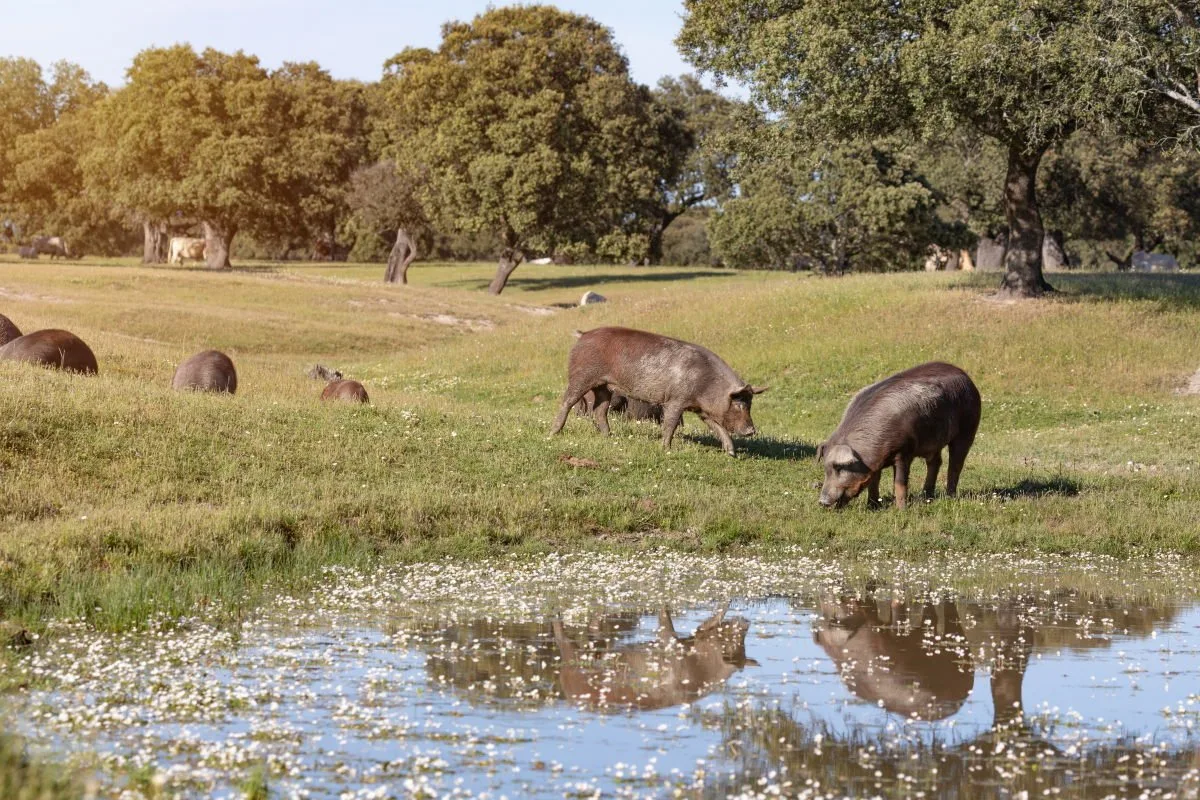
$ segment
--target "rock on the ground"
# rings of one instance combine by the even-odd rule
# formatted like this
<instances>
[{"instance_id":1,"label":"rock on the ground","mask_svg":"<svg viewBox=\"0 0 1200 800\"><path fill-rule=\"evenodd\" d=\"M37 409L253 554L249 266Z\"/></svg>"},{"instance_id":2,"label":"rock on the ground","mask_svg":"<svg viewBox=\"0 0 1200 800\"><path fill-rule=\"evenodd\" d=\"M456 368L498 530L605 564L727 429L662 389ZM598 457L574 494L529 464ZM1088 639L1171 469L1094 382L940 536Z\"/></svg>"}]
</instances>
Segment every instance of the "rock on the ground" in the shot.
<instances>
[{"instance_id":1,"label":"rock on the ground","mask_svg":"<svg viewBox=\"0 0 1200 800\"><path fill-rule=\"evenodd\" d=\"M579 302L580 307L596 303L600 303L607 302L607 298L593 291L588 290L582 297Z\"/></svg>"}]
</instances>

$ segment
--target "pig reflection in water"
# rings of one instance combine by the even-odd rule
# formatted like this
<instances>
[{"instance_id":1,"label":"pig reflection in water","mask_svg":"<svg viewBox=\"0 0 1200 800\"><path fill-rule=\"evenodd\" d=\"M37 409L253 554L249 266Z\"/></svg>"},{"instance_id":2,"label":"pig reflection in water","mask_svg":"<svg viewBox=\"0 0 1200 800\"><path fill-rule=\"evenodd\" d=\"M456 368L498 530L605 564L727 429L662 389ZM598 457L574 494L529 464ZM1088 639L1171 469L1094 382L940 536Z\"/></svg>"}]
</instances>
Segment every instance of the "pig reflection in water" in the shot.
<instances>
[{"instance_id":1,"label":"pig reflection in water","mask_svg":"<svg viewBox=\"0 0 1200 800\"><path fill-rule=\"evenodd\" d=\"M691 702L712 692L745 666L758 666L758 662L745 656L745 638L750 623L741 617L725 619L726 608L703 622L689 638L676 634L669 612L664 608L659 615L659 626L656 641L621 647L595 660L590 653L581 654L574 641L567 636L560 621L553 622L553 631L562 659L560 678L563 693L567 698L593 708L654 710Z\"/></svg>"},{"instance_id":2,"label":"pig reflection in water","mask_svg":"<svg viewBox=\"0 0 1200 800\"><path fill-rule=\"evenodd\" d=\"M823 602L821 610L826 622L826 628L813 632L814 639L834 662L847 688L860 698L907 717L930 721L943 719L957 713L974 687L974 672L956 607L950 602L943 604L942 631L938 633L938 613L932 604L924 605L920 627L909 625L906 606L893 603L889 622L882 621L876 601L868 595L866 599L843 603Z\"/></svg>"}]
</instances>

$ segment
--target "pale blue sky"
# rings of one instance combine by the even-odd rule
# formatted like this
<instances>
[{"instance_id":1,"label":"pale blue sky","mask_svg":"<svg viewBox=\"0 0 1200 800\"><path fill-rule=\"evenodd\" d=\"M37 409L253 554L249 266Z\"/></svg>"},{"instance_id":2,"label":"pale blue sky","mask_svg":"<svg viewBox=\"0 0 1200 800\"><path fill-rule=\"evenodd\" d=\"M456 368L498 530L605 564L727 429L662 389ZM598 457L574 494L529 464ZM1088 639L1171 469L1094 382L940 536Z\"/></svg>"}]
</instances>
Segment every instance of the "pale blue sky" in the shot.
<instances>
[{"instance_id":1,"label":"pale blue sky","mask_svg":"<svg viewBox=\"0 0 1200 800\"><path fill-rule=\"evenodd\" d=\"M132 57L143 48L189 42L198 49L210 46L223 50L241 49L259 56L265 66L274 67L285 61L317 60L337 78L377 79L385 60L408 45L437 46L441 24L448 19L468 19L487 8L486 0L393 0L161 0L0 0L0 56L27 56L47 65L61 58L77 62L97 78L115 86L121 84ZM652 85L661 77L689 71L672 42L681 26L682 0L559 0L557 7L592 16L613 30L630 63L635 80Z\"/></svg>"}]
</instances>

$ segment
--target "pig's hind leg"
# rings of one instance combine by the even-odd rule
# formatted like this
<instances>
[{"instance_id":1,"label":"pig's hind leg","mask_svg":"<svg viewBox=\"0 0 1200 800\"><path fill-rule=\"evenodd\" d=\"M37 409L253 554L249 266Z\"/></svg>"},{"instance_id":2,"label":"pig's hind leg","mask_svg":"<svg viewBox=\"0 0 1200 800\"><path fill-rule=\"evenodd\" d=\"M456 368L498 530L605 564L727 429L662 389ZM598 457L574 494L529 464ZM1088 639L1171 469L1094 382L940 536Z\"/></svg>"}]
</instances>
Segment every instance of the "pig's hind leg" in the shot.
<instances>
[{"instance_id":1,"label":"pig's hind leg","mask_svg":"<svg viewBox=\"0 0 1200 800\"><path fill-rule=\"evenodd\" d=\"M673 437L675 432L681 421L685 408L678 406L666 406L663 413L662 434L662 441L664 449L670 450Z\"/></svg>"},{"instance_id":2,"label":"pig's hind leg","mask_svg":"<svg viewBox=\"0 0 1200 800\"><path fill-rule=\"evenodd\" d=\"M556 435L561 431L571 410L583 397L589 391L598 388L589 386L569 385L565 393L558 413L550 431L550 435Z\"/></svg>"},{"instance_id":3,"label":"pig's hind leg","mask_svg":"<svg viewBox=\"0 0 1200 800\"><path fill-rule=\"evenodd\" d=\"M966 458L973 441L974 432L969 436L961 436L949 443L949 461L947 475L947 494L955 497L961 472Z\"/></svg>"},{"instance_id":4,"label":"pig's hind leg","mask_svg":"<svg viewBox=\"0 0 1200 800\"><path fill-rule=\"evenodd\" d=\"M923 492L926 499L931 499L935 496L937 478L942 464L941 450L931 457L926 459L927 469Z\"/></svg>"},{"instance_id":5,"label":"pig's hind leg","mask_svg":"<svg viewBox=\"0 0 1200 800\"><path fill-rule=\"evenodd\" d=\"M593 390L594 397L593 416L593 421L598 431L605 435L610 435L610 430L608 419L608 413L612 398L612 394L608 387L604 386Z\"/></svg>"}]
</instances>

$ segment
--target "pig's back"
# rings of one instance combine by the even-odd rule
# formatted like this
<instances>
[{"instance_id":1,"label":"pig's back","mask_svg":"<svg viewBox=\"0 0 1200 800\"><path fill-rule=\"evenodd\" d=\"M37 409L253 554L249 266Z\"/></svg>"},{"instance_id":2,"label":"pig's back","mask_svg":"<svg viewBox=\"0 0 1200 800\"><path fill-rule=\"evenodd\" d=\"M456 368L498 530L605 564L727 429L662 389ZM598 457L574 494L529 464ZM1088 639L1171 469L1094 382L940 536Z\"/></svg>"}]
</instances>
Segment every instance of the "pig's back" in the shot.
<instances>
[{"instance_id":1,"label":"pig's back","mask_svg":"<svg viewBox=\"0 0 1200 800\"><path fill-rule=\"evenodd\" d=\"M893 436L912 436L919 440L941 440L942 444L957 435L958 431L977 426L980 412L980 399L976 387L964 371L950 364L931 362L895 374L863 389L851 400L838 431L847 436L870 434L873 439L887 433Z\"/></svg>"}]
</instances>

